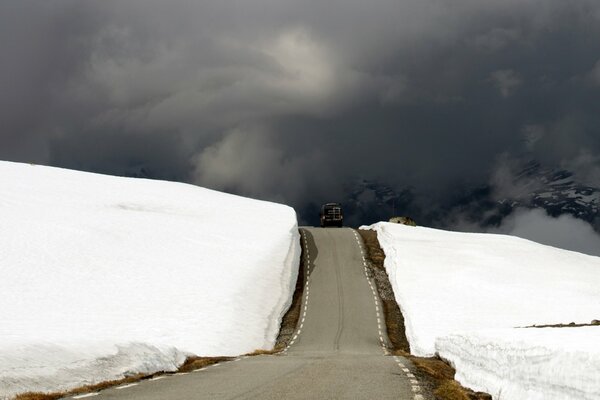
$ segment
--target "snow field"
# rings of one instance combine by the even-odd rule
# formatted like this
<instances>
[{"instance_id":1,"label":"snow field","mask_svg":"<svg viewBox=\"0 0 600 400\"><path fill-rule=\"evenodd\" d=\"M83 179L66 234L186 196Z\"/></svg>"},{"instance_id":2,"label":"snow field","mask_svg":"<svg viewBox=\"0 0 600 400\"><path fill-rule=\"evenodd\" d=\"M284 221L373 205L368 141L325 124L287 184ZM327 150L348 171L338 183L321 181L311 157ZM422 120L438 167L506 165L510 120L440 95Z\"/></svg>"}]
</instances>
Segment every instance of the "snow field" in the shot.
<instances>
[{"instance_id":1,"label":"snow field","mask_svg":"<svg viewBox=\"0 0 600 400\"><path fill-rule=\"evenodd\" d=\"M0 277L0 399L24 391L60 390L140 372L148 373L161 370L174 371L187 355L226 356L273 348L281 318L289 306L297 274L300 251L295 211L287 206L243 198L185 184L108 176L26 164L0 162L0 186L3 194L0 198Z\"/></svg>"},{"instance_id":2,"label":"snow field","mask_svg":"<svg viewBox=\"0 0 600 400\"><path fill-rule=\"evenodd\" d=\"M470 387L481 388L492 395L496 399L561 400L600 400L600 327L593 327L562 328L508 329L455 334L440 338L436 341L436 348L440 356L453 362L457 370L456 379Z\"/></svg>"},{"instance_id":3,"label":"snow field","mask_svg":"<svg viewBox=\"0 0 600 400\"><path fill-rule=\"evenodd\" d=\"M586 351L562 351L561 342L579 341L591 347L600 331L600 327L534 330L513 328L536 324L587 323L600 317L600 258L546 246L512 236L453 232L387 223L378 223L368 228L375 229L386 256L385 265L398 302L405 317L406 331L412 353L419 356L431 356L438 352L456 366L458 381L473 389L490 392L495 398L521 400L525 399L552 398L552 391L542 392L541 397L524 397L515 394L533 388L535 379L546 379L549 388L551 380L572 376L561 369L574 368L578 371L598 361L596 349L587 348L589 358L582 361L580 357ZM596 379L581 386L579 380L573 380L557 389L556 398L571 398L569 393L580 391L591 398L600 391L600 381ZM538 371L544 363L536 355L536 339L546 337L545 353L549 361L560 354L563 362L544 378ZM518 367L522 382L532 382L520 389L504 387L513 377L505 372ZM518 363L502 357L517 353ZM585 379L590 376L583 370L580 375ZM484 342L482 330L490 340Z\"/></svg>"}]
</instances>

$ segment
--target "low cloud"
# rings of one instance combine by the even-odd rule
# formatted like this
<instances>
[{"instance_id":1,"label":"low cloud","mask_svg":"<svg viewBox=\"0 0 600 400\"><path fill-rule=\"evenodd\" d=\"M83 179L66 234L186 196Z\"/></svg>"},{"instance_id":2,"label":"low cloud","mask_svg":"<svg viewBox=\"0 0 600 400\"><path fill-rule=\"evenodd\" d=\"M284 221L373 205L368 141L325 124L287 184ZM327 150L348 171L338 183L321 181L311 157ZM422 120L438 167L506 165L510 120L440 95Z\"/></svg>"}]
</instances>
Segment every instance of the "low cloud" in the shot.
<instances>
[{"instance_id":1,"label":"low cloud","mask_svg":"<svg viewBox=\"0 0 600 400\"><path fill-rule=\"evenodd\" d=\"M499 70L495 71L490 74L490 78L492 82L500 93L502 97L506 98L512 95L521 84L522 80L517 72L511 69L507 69L503 70Z\"/></svg>"},{"instance_id":2,"label":"low cloud","mask_svg":"<svg viewBox=\"0 0 600 400\"><path fill-rule=\"evenodd\" d=\"M472 40L472 44L477 47L481 48L490 52L495 52L503 49L508 46L513 42L521 38L521 31L517 28L510 28L494 27L489 31L475 36Z\"/></svg>"},{"instance_id":3,"label":"low cloud","mask_svg":"<svg viewBox=\"0 0 600 400\"><path fill-rule=\"evenodd\" d=\"M342 188L330 183L335 181L335 170L322 167L327 164L327 156L316 148L311 149L307 152L291 156L282 151L276 136L261 129L255 127L235 130L229 133L220 141L202 151L194 160L195 170L194 181L204 186L243 195L296 205L300 205L309 192L316 199L335 196Z\"/></svg>"},{"instance_id":4,"label":"low cloud","mask_svg":"<svg viewBox=\"0 0 600 400\"><path fill-rule=\"evenodd\" d=\"M544 210L536 209L518 209L512 215L505 219L503 223L498 229L495 229L491 232L498 233L502 233L520 237L544 244L556 247L579 252L591 255L600 256L600 235L586 222L567 215L562 215L557 218L550 217Z\"/></svg>"},{"instance_id":5,"label":"low cloud","mask_svg":"<svg viewBox=\"0 0 600 400\"><path fill-rule=\"evenodd\" d=\"M513 201L518 201L529 200L532 193L544 187L540 176L535 175L529 176L524 171L523 161L505 153L497 157L493 171L490 180L490 185L493 191L492 196L495 200L502 200L509 199Z\"/></svg>"},{"instance_id":6,"label":"low cloud","mask_svg":"<svg viewBox=\"0 0 600 400\"><path fill-rule=\"evenodd\" d=\"M600 60L598 60L595 64L590 73L589 76L593 83L597 84L595 85L600 85Z\"/></svg>"},{"instance_id":7,"label":"low cloud","mask_svg":"<svg viewBox=\"0 0 600 400\"><path fill-rule=\"evenodd\" d=\"M600 155L595 155L586 150L581 150L577 156L571 159L564 160L561 166L570 171L576 171L575 175L578 181L584 184L594 187L600 187Z\"/></svg>"}]
</instances>

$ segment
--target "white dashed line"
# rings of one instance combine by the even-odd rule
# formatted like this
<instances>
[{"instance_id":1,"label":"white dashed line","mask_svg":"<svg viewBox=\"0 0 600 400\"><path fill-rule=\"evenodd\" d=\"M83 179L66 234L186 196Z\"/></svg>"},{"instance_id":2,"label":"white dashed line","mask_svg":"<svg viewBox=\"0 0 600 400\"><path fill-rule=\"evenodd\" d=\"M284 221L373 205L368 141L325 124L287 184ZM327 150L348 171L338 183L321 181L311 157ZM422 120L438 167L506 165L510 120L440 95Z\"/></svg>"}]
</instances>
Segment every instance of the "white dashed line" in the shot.
<instances>
[{"instance_id":1,"label":"white dashed line","mask_svg":"<svg viewBox=\"0 0 600 400\"><path fill-rule=\"evenodd\" d=\"M304 248L306 256L306 266L305 271L306 275L305 290L302 314L302 318L299 326L293 338L282 352L283 353L287 352L291 346L295 343L303 328L306 317L308 305L309 294L310 268L311 258L305 231L301 231L302 240L304 244Z\"/></svg>"},{"instance_id":2,"label":"white dashed line","mask_svg":"<svg viewBox=\"0 0 600 400\"><path fill-rule=\"evenodd\" d=\"M365 277L366 278L373 295L376 313L380 343L382 347L384 354L387 354L386 344L383 335L381 327L381 317L379 311L378 299L376 290L374 286L369 277L367 259L366 261L365 252L363 248L358 234L356 230L353 230L353 232L361 254Z\"/></svg>"},{"instance_id":3,"label":"white dashed line","mask_svg":"<svg viewBox=\"0 0 600 400\"><path fill-rule=\"evenodd\" d=\"M75 399L80 399L84 398L91 397L99 395L99 392L92 392L94 393L90 393L74 396L71 398Z\"/></svg>"},{"instance_id":4,"label":"white dashed line","mask_svg":"<svg viewBox=\"0 0 600 400\"><path fill-rule=\"evenodd\" d=\"M120 390L136 386L140 385L137 383L133 383L126 385L117 387L114 389L119 390Z\"/></svg>"},{"instance_id":5,"label":"white dashed line","mask_svg":"<svg viewBox=\"0 0 600 400\"><path fill-rule=\"evenodd\" d=\"M365 276L373 294L377 318L379 337L384 354L388 355L389 354L382 334L380 310L377 292L369 277L367 262L364 251L359 238L357 231L353 230L354 235L360 250L362 256ZM414 400L424 400L424 397L420 394L421 388L417 379L401 361L399 357L394 356L394 359L411 383L411 388L414 394Z\"/></svg>"},{"instance_id":6,"label":"white dashed line","mask_svg":"<svg viewBox=\"0 0 600 400\"><path fill-rule=\"evenodd\" d=\"M154 381L158 380L165 379L165 377L166 376L162 375L160 376L159 376L149 379L150 381ZM198 371L200 370L195 370L195 372Z\"/></svg>"}]
</instances>

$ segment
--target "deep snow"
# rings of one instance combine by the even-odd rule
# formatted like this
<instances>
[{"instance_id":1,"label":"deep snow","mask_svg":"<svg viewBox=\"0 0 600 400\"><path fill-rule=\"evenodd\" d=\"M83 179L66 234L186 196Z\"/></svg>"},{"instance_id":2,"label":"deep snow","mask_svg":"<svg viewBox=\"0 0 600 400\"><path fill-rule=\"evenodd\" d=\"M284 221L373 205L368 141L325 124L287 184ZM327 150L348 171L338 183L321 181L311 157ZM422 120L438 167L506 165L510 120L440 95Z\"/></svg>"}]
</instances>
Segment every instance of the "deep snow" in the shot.
<instances>
[{"instance_id":1,"label":"deep snow","mask_svg":"<svg viewBox=\"0 0 600 400\"><path fill-rule=\"evenodd\" d=\"M0 244L0 398L26 390L49 391L121 377L125 374L175 369L190 354L205 356L242 354L257 349L269 349L274 345L282 315L288 308L297 275L300 251L295 211L290 207L226 194L186 184L109 176L26 164L0 162Z\"/></svg>"},{"instance_id":2,"label":"deep snow","mask_svg":"<svg viewBox=\"0 0 600 400\"><path fill-rule=\"evenodd\" d=\"M457 367L457 376L461 383L478 390L487 391L501 399L534 399L539 397L522 397L507 394L518 392L502 391L504 382L512 381L498 365L517 349L522 382L543 378L560 380L560 376L570 376L565 369L586 368L591 364L598 368L597 350L591 344L597 341L600 327L544 330L529 334L526 329L510 329L536 324L587 323L600 317L600 258L546 246L512 236L487 234L463 233L385 223L379 223L370 227L377 231L379 240L386 255L385 265L398 302L405 318L406 330L412 353L421 356L430 356L440 352ZM545 354L561 354L563 362L549 377L538 372L543 362L536 355L536 335L545 335L547 346ZM565 386L556 398L597 398L600 391L600 377L583 388ZM589 352L562 352L560 340L579 341L588 345ZM486 338L504 338L505 341L488 341L486 346L479 335L486 330ZM576 389L587 390L587 397L569 397ZM551 392L544 392L540 398L553 398ZM578 381L571 381L570 385L579 385Z\"/></svg>"},{"instance_id":3,"label":"deep snow","mask_svg":"<svg viewBox=\"0 0 600 400\"><path fill-rule=\"evenodd\" d=\"M439 338L435 345L441 357L452 361L457 370L456 379L461 382L492 394L495 399L544 400L600 400L600 327L593 327L565 328L507 329L459 333Z\"/></svg>"}]
</instances>

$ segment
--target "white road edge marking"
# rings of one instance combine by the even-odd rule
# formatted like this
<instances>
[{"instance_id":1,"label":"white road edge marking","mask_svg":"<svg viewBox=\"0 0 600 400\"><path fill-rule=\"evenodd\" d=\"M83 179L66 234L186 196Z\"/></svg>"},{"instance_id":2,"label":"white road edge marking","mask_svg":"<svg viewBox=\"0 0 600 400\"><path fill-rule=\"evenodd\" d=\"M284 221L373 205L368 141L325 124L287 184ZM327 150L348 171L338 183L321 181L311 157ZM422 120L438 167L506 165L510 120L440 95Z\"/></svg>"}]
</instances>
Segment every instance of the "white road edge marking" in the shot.
<instances>
[{"instance_id":1,"label":"white road edge marking","mask_svg":"<svg viewBox=\"0 0 600 400\"><path fill-rule=\"evenodd\" d=\"M137 383L132 383L127 385L116 387L115 388L116 390L120 390L136 386L140 385Z\"/></svg>"},{"instance_id":2,"label":"white road edge marking","mask_svg":"<svg viewBox=\"0 0 600 400\"><path fill-rule=\"evenodd\" d=\"M306 268L305 288L304 301L300 303L303 307L302 312L302 318L299 326L293 338L282 352L282 354L285 354L298 338L302 330L306 317L308 307L308 303L310 291L309 283L310 279L310 269L311 259L305 230L301 230L300 233L302 240L304 244Z\"/></svg>"},{"instance_id":3,"label":"white road edge marking","mask_svg":"<svg viewBox=\"0 0 600 400\"><path fill-rule=\"evenodd\" d=\"M80 399L84 398L91 397L99 395L99 392L92 392L94 393L90 393L74 396L71 398L75 399Z\"/></svg>"},{"instance_id":4,"label":"white road edge marking","mask_svg":"<svg viewBox=\"0 0 600 400\"><path fill-rule=\"evenodd\" d=\"M379 304L376 290L374 287L368 274L367 263L362 245L356 230L353 230L354 235L360 250L362 256L365 276L373 293L377 318L378 324L378 329L381 346L385 355L389 354L387 350L385 342L383 338L380 321L381 321ZM394 356L394 359L411 383L411 388L414 394L414 400L424 400L424 397L420 394L421 388L417 379L401 361L399 357Z\"/></svg>"}]
</instances>

